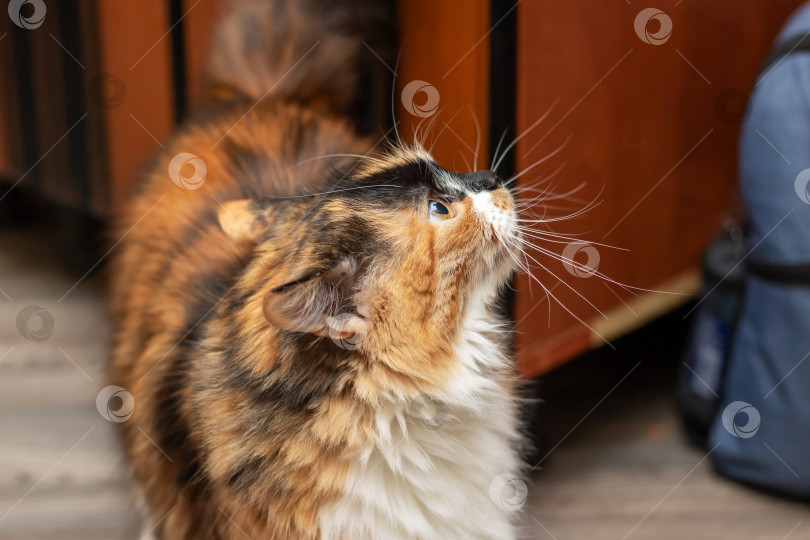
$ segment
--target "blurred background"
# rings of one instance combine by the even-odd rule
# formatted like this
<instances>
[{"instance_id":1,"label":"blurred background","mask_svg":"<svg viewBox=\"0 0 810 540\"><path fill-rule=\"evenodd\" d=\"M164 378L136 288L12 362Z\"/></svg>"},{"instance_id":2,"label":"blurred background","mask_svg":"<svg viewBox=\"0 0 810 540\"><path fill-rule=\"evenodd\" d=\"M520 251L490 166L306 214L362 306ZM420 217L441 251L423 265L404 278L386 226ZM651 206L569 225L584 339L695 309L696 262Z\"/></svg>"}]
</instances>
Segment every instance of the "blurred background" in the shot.
<instances>
[{"instance_id":1,"label":"blurred background","mask_svg":"<svg viewBox=\"0 0 810 540\"><path fill-rule=\"evenodd\" d=\"M526 217L538 231L526 245L531 274L519 274L503 303L515 325L514 352L527 389L526 427L535 443L526 484L507 497L522 514L524 538L810 539L810 362L810 301L807 289L810 260L810 172L810 109L809 16L801 11L785 26L801 0L659 0L653 7L630 0L434 0L382 0L373 5L392 25L364 38L363 78L367 94L357 108L358 129L380 137L396 124L404 139L421 138L444 167L454 170L492 168L514 183ZM139 539L140 531L116 445L114 425L100 404L109 334L104 301L104 263L121 239L109 236L107 226L127 202L143 167L183 121L206 107L202 90L210 37L228 0L10 0L0 30L0 538ZM315 14L329 31L352 37L368 3L333 0Z\"/></svg>"}]
</instances>

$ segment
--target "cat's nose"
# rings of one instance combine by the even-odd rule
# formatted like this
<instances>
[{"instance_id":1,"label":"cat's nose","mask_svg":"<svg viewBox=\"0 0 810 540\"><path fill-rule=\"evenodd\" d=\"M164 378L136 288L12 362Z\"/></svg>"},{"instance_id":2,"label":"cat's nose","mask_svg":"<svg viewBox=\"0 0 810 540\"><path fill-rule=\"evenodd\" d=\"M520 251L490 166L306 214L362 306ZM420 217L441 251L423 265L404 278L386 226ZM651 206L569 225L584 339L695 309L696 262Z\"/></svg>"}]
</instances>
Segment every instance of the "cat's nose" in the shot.
<instances>
[{"instance_id":1,"label":"cat's nose","mask_svg":"<svg viewBox=\"0 0 810 540\"><path fill-rule=\"evenodd\" d=\"M494 172L487 170L482 170L460 175L460 179L467 189L474 192L491 191L501 186L501 181Z\"/></svg>"}]
</instances>

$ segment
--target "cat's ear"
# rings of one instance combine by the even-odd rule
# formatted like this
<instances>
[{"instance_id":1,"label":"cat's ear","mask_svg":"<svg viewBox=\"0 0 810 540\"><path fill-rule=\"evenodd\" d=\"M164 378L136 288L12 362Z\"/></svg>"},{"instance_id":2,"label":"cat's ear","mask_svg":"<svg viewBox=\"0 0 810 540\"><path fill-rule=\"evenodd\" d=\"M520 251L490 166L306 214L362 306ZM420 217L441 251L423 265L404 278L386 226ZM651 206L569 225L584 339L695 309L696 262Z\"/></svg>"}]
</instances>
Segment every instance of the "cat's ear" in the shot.
<instances>
[{"instance_id":1,"label":"cat's ear","mask_svg":"<svg viewBox=\"0 0 810 540\"><path fill-rule=\"evenodd\" d=\"M368 307L361 292L357 290L358 271L356 263L350 258L344 258L326 271L315 271L275 288L266 298L263 305L264 315L270 323L281 329L299 332L328 335L334 339L349 340L365 334L369 326Z\"/></svg>"},{"instance_id":2,"label":"cat's ear","mask_svg":"<svg viewBox=\"0 0 810 540\"><path fill-rule=\"evenodd\" d=\"M243 199L225 202L220 208L218 212L218 218L220 226L225 233L232 239L238 242L258 242L262 233L262 219L258 205L252 199Z\"/></svg>"}]
</instances>

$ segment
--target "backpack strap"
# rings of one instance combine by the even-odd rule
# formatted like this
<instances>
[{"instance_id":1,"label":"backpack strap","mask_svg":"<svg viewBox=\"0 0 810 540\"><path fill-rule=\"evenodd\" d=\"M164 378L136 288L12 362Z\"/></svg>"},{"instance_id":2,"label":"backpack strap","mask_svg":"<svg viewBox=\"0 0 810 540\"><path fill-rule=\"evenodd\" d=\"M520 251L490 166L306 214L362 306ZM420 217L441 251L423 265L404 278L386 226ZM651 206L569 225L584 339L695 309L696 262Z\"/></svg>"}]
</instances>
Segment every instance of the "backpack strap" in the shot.
<instances>
[{"instance_id":1,"label":"backpack strap","mask_svg":"<svg viewBox=\"0 0 810 540\"><path fill-rule=\"evenodd\" d=\"M810 285L810 264L800 265L779 265L766 263L749 259L746 264L747 270L755 276L766 281L787 285Z\"/></svg>"},{"instance_id":2,"label":"backpack strap","mask_svg":"<svg viewBox=\"0 0 810 540\"><path fill-rule=\"evenodd\" d=\"M764 62L760 71L762 75L773 66L787 56L797 52L810 52L810 33L805 33L790 38L775 47L770 53Z\"/></svg>"},{"instance_id":3,"label":"backpack strap","mask_svg":"<svg viewBox=\"0 0 810 540\"><path fill-rule=\"evenodd\" d=\"M772 264L749 259L746 263L747 271L765 281L787 285L810 285L810 264L798 265L784 265ZM810 33L805 33L789 38L775 47L770 53L764 62L760 72L761 75L766 74L785 57L798 52L810 52Z\"/></svg>"}]
</instances>

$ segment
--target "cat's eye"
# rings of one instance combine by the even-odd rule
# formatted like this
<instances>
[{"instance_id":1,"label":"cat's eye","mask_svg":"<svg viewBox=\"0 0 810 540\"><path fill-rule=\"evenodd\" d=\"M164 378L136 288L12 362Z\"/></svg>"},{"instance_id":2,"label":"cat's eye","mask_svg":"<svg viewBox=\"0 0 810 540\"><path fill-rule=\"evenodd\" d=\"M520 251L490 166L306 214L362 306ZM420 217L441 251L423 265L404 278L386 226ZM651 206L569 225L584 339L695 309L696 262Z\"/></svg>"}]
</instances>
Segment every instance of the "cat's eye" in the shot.
<instances>
[{"instance_id":1,"label":"cat's eye","mask_svg":"<svg viewBox=\"0 0 810 540\"><path fill-rule=\"evenodd\" d=\"M446 220L454 217L454 213L451 207L448 203L433 199L429 200L429 213L432 218L442 220Z\"/></svg>"}]
</instances>

